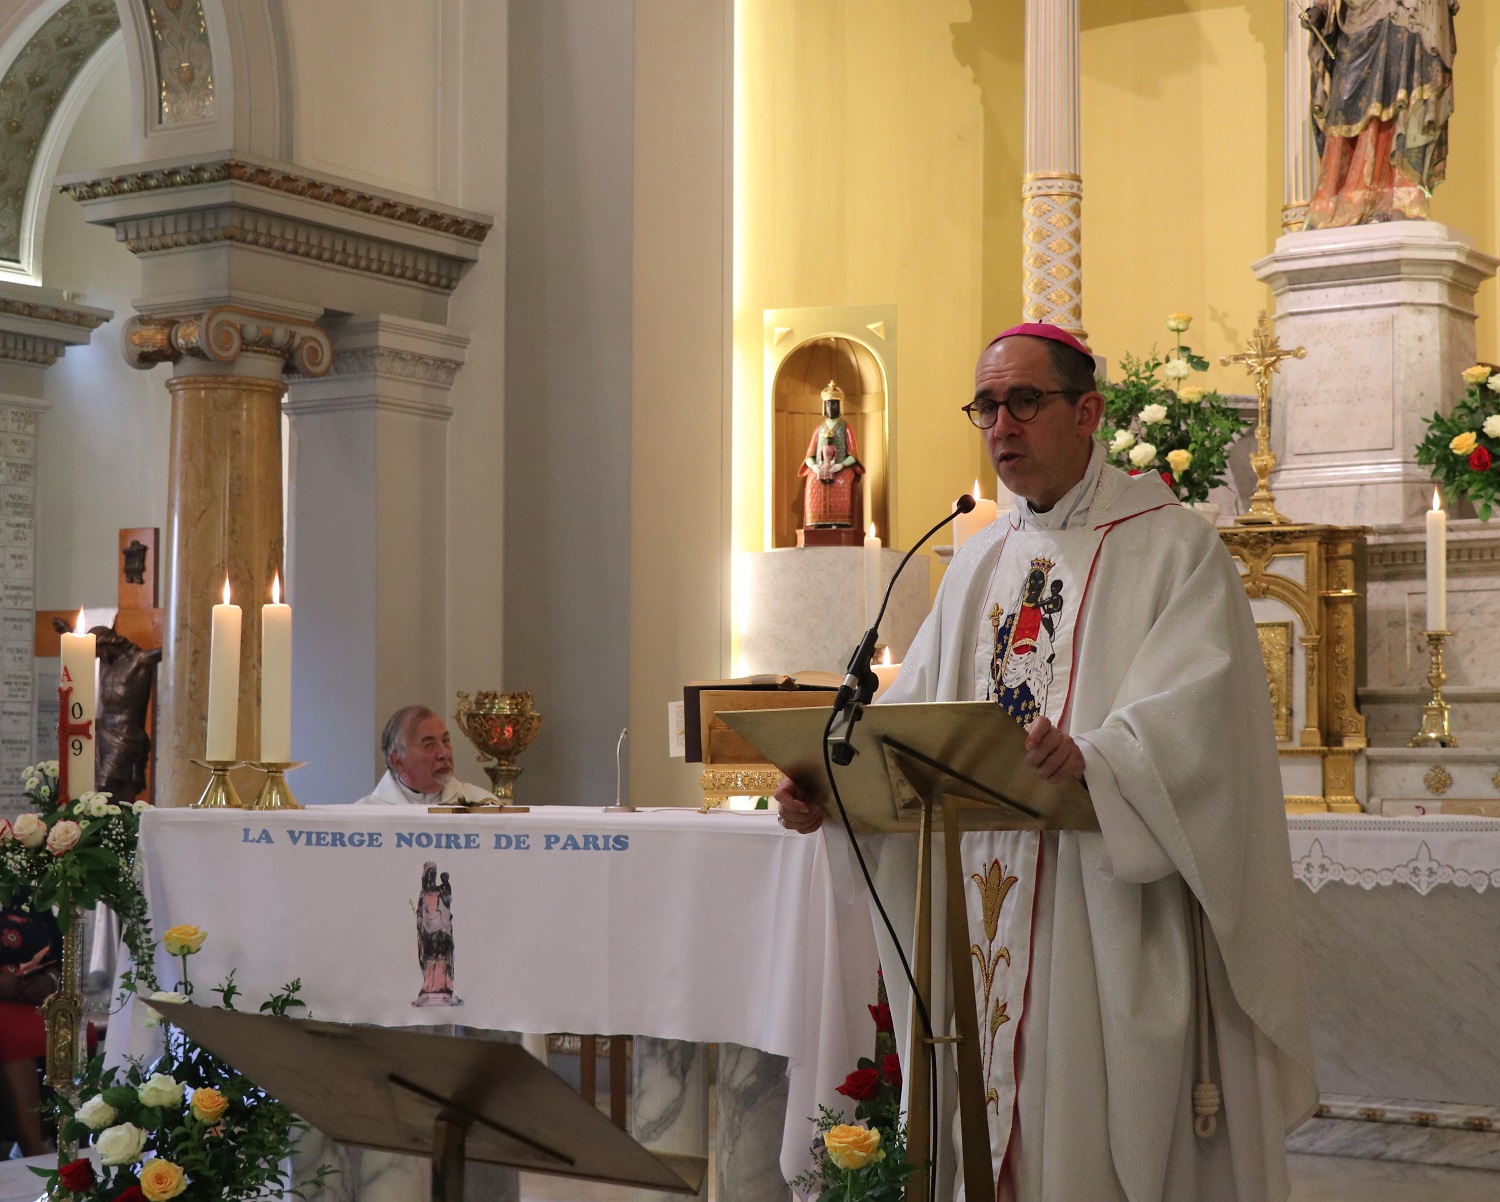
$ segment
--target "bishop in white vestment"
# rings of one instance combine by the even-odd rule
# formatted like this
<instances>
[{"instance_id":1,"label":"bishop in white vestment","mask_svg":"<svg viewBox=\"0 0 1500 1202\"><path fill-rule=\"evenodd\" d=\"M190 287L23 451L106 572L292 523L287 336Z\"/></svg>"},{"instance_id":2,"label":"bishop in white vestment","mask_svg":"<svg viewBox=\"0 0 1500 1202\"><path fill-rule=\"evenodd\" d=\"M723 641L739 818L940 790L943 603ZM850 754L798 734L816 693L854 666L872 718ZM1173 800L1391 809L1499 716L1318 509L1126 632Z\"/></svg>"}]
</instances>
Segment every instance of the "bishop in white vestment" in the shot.
<instances>
[{"instance_id":1,"label":"bishop in white vestment","mask_svg":"<svg viewBox=\"0 0 1500 1202\"><path fill-rule=\"evenodd\" d=\"M1306 1118L1317 1100L1275 738L1256 631L1236 569L1212 526L1182 505L1155 474L1131 477L1107 464L1094 437L1102 407L1084 347L1053 326L1026 326L999 336L980 359L972 415L1018 505L959 550L886 703L993 699L1028 729L1028 761L1048 779L1082 776L1093 798L1102 832L977 832L964 836L963 855L996 1196L1035 1202L1260 1202L1288 1197L1283 1134ZM878 884L899 930L910 931L915 875L913 840L889 838L879 850ZM1195 1132L1195 1087L1204 1075L1202 1036L1209 1035L1208 1073L1222 1092L1222 1113L1209 1123L1210 1095L1198 1092L1200 1132ZM808 830L792 785L777 795L786 824ZM1208 1020L1200 1031L1199 979L1206 983Z\"/></svg>"}]
</instances>

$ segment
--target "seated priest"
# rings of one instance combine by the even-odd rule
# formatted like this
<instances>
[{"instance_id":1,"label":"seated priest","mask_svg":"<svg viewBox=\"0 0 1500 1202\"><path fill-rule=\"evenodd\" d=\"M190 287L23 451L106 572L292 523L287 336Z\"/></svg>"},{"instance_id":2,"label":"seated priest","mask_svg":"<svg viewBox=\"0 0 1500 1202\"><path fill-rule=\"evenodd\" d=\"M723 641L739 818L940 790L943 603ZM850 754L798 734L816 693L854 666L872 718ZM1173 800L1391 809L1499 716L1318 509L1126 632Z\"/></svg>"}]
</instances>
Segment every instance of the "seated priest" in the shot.
<instances>
[{"instance_id":1,"label":"seated priest","mask_svg":"<svg viewBox=\"0 0 1500 1202\"><path fill-rule=\"evenodd\" d=\"M1283 1133L1300 1124L1318 1102L1276 744L1256 629L1235 565L1211 525L1182 505L1155 472L1133 476L1106 464L1097 433L1104 405L1088 348L1057 326L1028 324L1004 332L982 351L969 415L1016 507L962 545L947 571L932 609L883 703L994 701L1026 729L1026 763L1048 781L1084 780L1102 830L965 833L962 842L996 1196L1003 1200L1262 1202L1289 1197ZM876 881L904 941L914 919L915 839L877 845ZM776 796L784 826L812 832L824 819L794 781L783 780ZM892 989L893 1007L905 1011L909 995Z\"/></svg>"},{"instance_id":2,"label":"seated priest","mask_svg":"<svg viewBox=\"0 0 1500 1202\"><path fill-rule=\"evenodd\" d=\"M455 779L451 739L443 716L424 706L412 705L401 708L391 715L382 732L381 748L387 769L371 794L360 799L358 804L413 805L450 805L495 802L493 795L483 789Z\"/></svg>"}]
</instances>

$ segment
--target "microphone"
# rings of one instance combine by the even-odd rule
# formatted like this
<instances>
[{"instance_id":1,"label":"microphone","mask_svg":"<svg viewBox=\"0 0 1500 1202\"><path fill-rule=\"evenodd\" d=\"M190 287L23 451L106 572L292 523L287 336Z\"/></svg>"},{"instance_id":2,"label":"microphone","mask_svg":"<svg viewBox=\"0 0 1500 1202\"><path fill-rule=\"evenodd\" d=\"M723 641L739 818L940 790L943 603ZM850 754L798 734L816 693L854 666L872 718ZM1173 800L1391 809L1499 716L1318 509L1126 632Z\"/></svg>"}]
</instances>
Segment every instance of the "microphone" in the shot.
<instances>
[{"instance_id":1,"label":"microphone","mask_svg":"<svg viewBox=\"0 0 1500 1202\"><path fill-rule=\"evenodd\" d=\"M833 713L825 736L833 762L841 766L849 765L857 753L851 741L853 729L862 716L863 707L872 700L878 681L871 667L880 625L896 582L912 557L932 536L958 516L973 511L976 503L972 496L965 494L956 499L952 512L931 528L906 554L891 577L875 620L865 633L850 658L844 680L834 698Z\"/></svg>"}]
</instances>

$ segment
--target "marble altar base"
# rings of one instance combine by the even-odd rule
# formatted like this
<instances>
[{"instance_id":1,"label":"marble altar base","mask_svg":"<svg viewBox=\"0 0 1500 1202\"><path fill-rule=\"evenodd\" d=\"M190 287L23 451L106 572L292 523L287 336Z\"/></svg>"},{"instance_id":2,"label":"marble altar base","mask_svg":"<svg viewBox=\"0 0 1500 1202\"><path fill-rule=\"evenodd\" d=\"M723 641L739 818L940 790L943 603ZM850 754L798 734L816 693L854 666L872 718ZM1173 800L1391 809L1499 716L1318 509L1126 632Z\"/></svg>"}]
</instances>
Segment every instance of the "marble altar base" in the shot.
<instances>
[{"instance_id":1,"label":"marble altar base","mask_svg":"<svg viewBox=\"0 0 1500 1202\"><path fill-rule=\"evenodd\" d=\"M807 547L744 554L740 561L743 604L736 675L817 670L842 674L851 653L879 610L879 599L905 553L887 548L869 552L863 548ZM881 641L890 648L893 662L900 662L931 606L930 560L919 552L898 581L881 627Z\"/></svg>"}]
</instances>

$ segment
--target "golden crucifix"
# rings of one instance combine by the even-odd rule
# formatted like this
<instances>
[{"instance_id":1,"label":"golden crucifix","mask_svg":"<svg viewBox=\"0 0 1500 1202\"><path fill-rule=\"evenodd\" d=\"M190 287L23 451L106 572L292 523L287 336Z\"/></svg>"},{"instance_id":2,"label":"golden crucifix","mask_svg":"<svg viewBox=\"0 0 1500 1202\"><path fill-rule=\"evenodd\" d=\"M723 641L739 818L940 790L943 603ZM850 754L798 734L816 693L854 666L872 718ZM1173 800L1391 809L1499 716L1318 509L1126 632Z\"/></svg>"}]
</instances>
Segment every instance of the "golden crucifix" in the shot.
<instances>
[{"instance_id":1,"label":"golden crucifix","mask_svg":"<svg viewBox=\"0 0 1500 1202\"><path fill-rule=\"evenodd\" d=\"M1237 518L1236 523L1242 525L1272 525L1291 524L1291 520L1277 511L1268 481L1276 463L1276 456L1270 449L1270 379L1284 359L1305 358L1306 348L1300 346L1289 350L1281 348L1264 309L1258 315L1257 325L1245 351L1237 355L1220 357L1222 367L1241 362L1255 379L1258 403L1258 420L1256 430L1257 451L1249 458L1257 477L1257 487L1247 512Z\"/></svg>"}]
</instances>

